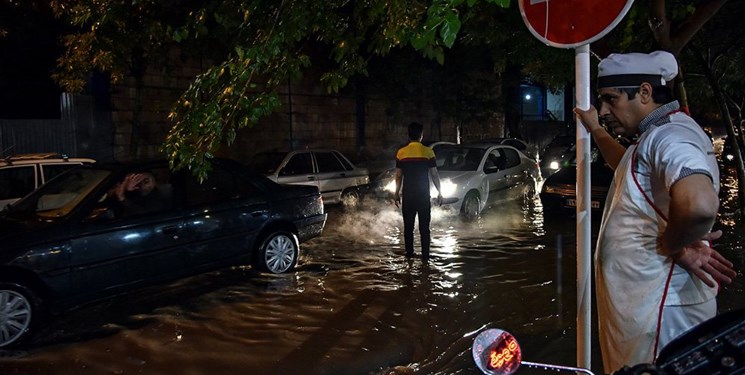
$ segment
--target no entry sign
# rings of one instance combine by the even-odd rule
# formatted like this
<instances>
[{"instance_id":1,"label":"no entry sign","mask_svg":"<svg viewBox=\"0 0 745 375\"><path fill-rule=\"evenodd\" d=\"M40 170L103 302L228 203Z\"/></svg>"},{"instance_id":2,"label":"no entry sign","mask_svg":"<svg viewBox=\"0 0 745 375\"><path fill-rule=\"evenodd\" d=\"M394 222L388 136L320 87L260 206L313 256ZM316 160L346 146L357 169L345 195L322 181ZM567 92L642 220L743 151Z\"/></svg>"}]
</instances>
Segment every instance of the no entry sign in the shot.
<instances>
[{"instance_id":1,"label":"no entry sign","mask_svg":"<svg viewBox=\"0 0 745 375\"><path fill-rule=\"evenodd\" d=\"M590 43L602 37L615 27L625 15L632 4L634 0L520 0L519 5L522 17L528 28L534 36L550 46L562 48L571 48Z\"/></svg>"}]
</instances>

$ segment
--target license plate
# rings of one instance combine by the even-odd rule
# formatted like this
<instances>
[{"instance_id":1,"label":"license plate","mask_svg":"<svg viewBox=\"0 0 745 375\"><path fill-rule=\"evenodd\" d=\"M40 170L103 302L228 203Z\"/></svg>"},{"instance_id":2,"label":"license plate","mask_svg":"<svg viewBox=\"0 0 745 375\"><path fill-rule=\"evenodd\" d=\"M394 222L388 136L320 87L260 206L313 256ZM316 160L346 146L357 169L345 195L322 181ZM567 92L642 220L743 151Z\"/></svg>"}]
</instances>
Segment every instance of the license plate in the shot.
<instances>
[{"instance_id":1,"label":"license plate","mask_svg":"<svg viewBox=\"0 0 745 375\"><path fill-rule=\"evenodd\" d=\"M568 199L567 198L566 203L567 206L576 207L576 200L574 199ZM600 202L598 201L591 201L591 208L600 208Z\"/></svg>"}]
</instances>

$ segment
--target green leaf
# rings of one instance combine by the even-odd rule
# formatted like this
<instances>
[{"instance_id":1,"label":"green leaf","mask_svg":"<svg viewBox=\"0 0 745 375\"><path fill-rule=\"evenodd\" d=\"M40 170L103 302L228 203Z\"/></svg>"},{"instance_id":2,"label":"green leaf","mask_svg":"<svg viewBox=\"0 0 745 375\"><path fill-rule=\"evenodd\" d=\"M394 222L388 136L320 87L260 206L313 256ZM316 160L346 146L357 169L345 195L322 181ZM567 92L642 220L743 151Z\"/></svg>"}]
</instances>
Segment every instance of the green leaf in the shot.
<instances>
[{"instance_id":1,"label":"green leaf","mask_svg":"<svg viewBox=\"0 0 745 375\"><path fill-rule=\"evenodd\" d=\"M425 38L422 34L416 34L411 40L411 44L414 48L418 50L422 50L427 44L427 40Z\"/></svg>"},{"instance_id":2,"label":"green leaf","mask_svg":"<svg viewBox=\"0 0 745 375\"><path fill-rule=\"evenodd\" d=\"M445 45L450 49L453 45L457 36L458 31L460 30L461 24L460 20L455 13L450 12L445 18L445 22L441 29L441 36Z\"/></svg>"},{"instance_id":3,"label":"green leaf","mask_svg":"<svg viewBox=\"0 0 745 375\"><path fill-rule=\"evenodd\" d=\"M434 50L436 60L440 65L444 65L444 50L441 48L439 47Z\"/></svg>"}]
</instances>

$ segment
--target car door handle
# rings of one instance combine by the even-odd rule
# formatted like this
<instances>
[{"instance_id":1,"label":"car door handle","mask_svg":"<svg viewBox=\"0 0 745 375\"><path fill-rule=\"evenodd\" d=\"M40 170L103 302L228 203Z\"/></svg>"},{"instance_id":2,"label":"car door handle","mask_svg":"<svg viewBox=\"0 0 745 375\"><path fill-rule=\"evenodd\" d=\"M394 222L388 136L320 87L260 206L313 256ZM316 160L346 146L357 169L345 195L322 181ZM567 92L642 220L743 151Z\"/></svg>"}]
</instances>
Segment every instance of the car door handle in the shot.
<instances>
[{"instance_id":1,"label":"car door handle","mask_svg":"<svg viewBox=\"0 0 745 375\"><path fill-rule=\"evenodd\" d=\"M175 226L171 226L163 227L161 230L164 235L170 235L174 234L178 232L180 228L178 225L173 225Z\"/></svg>"},{"instance_id":2,"label":"car door handle","mask_svg":"<svg viewBox=\"0 0 745 375\"><path fill-rule=\"evenodd\" d=\"M316 180L315 179L315 177L314 176L310 176L306 178L310 181Z\"/></svg>"},{"instance_id":3,"label":"car door handle","mask_svg":"<svg viewBox=\"0 0 745 375\"><path fill-rule=\"evenodd\" d=\"M262 216L268 212L267 210L259 210L251 212L251 216L254 217L258 217Z\"/></svg>"}]
</instances>

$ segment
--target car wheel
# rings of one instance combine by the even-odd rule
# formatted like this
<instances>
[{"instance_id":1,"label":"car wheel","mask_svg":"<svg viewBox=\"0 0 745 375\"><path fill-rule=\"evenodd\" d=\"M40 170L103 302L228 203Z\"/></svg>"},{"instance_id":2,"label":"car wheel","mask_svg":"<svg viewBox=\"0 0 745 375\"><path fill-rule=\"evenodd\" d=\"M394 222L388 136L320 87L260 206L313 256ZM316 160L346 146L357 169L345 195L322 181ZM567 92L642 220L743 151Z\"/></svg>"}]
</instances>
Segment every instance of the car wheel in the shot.
<instances>
[{"instance_id":1,"label":"car wheel","mask_svg":"<svg viewBox=\"0 0 745 375\"><path fill-rule=\"evenodd\" d=\"M33 292L22 286L11 283L0 283L0 348L3 348L18 344L27 338L37 319L37 299Z\"/></svg>"},{"instance_id":2,"label":"car wheel","mask_svg":"<svg viewBox=\"0 0 745 375\"><path fill-rule=\"evenodd\" d=\"M470 191L465 197L461 208L461 212L463 216L467 219L473 219L477 218L480 212L480 197L477 191Z\"/></svg>"},{"instance_id":3,"label":"car wheel","mask_svg":"<svg viewBox=\"0 0 745 375\"><path fill-rule=\"evenodd\" d=\"M297 262L299 251L299 246L297 238L294 234L283 231L271 233L262 243L259 249L257 261L259 267L264 270L273 273L281 273L289 271L293 269Z\"/></svg>"},{"instance_id":4,"label":"car wheel","mask_svg":"<svg viewBox=\"0 0 745 375\"><path fill-rule=\"evenodd\" d=\"M341 201L342 205L345 209L349 209L358 207L360 203L360 195L359 191L355 188L351 188L344 191L341 196Z\"/></svg>"}]
</instances>

